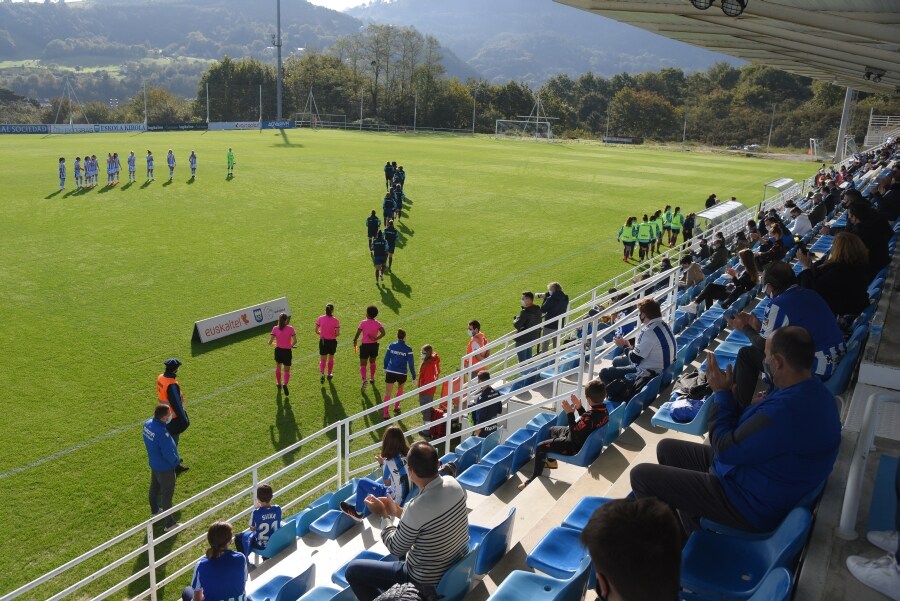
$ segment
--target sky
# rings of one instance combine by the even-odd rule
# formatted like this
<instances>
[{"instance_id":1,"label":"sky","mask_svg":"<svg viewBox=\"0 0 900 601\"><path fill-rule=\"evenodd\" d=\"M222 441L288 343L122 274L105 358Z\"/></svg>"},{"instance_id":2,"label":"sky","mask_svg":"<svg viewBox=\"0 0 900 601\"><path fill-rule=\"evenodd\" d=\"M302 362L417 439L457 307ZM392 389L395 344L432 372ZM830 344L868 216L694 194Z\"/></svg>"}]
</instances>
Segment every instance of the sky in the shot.
<instances>
[{"instance_id":1,"label":"sky","mask_svg":"<svg viewBox=\"0 0 900 601\"><path fill-rule=\"evenodd\" d=\"M312 4L323 6L339 11L365 3L365 0L307 0Z\"/></svg>"}]
</instances>

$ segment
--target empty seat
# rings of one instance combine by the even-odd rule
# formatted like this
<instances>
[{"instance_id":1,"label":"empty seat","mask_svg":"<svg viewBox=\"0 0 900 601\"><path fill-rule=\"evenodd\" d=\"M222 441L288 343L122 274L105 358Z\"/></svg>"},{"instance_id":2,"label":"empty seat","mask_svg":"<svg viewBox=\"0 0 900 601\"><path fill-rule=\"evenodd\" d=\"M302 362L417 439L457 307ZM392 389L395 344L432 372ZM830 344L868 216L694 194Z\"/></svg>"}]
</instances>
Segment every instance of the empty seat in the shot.
<instances>
[{"instance_id":1,"label":"empty seat","mask_svg":"<svg viewBox=\"0 0 900 601\"><path fill-rule=\"evenodd\" d=\"M462 487L469 491L485 495L490 495L509 478L513 459L514 449L503 446L494 449L479 462L470 466L457 476L457 480Z\"/></svg>"},{"instance_id":2,"label":"empty seat","mask_svg":"<svg viewBox=\"0 0 900 601\"><path fill-rule=\"evenodd\" d=\"M534 416L526 425L525 428L537 432L537 441L546 440L550 429L555 423L557 419L557 413L542 411Z\"/></svg>"},{"instance_id":3,"label":"empty seat","mask_svg":"<svg viewBox=\"0 0 900 601\"><path fill-rule=\"evenodd\" d=\"M265 549L253 549L252 552L257 556L263 558L272 558L283 550L294 544L296 537L296 522L293 520L288 520L281 525L269 538Z\"/></svg>"},{"instance_id":4,"label":"empty seat","mask_svg":"<svg viewBox=\"0 0 900 601\"><path fill-rule=\"evenodd\" d=\"M576 573L588 552L586 548L582 546L579 537L582 531L560 526L551 528L527 556L526 562L528 566L560 579L568 579Z\"/></svg>"},{"instance_id":5,"label":"empty seat","mask_svg":"<svg viewBox=\"0 0 900 601\"><path fill-rule=\"evenodd\" d=\"M540 372L541 378L546 379L552 378L559 373L565 372L578 367L583 357L583 353L579 351L574 351L566 354L561 358L559 359L558 366L552 365Z\"/></svg>"},{"instance_id":6,"label":"empty seat","mask_svg":"<svg viewBox=\"0 0 900 601\"><path fill-rule=\"evenodd\" d=\"M349 587L343 589L327 586L317 586L302 596L298 601L356 601L356 598L352 591Z\"/></svg>"},{"instance_id":7,"label":"empty seat","mask_svg":"<svg viewBox=\"0 0 900 601\"><path fill-rule=\"evenodd\" d=\"M537 432L525 428L521 428L515 432L505 441L499 446L513 449L513 455L511 469L511 473L517 472L520 468L533 458L535 451L537 440Z\"/></svg>"},{"instance_id":8,"label":"empty seat","mask_svg":"<svg viewBox=\"0 0 900 601\"><path fill-rule=\"evenodd\" d=\"M583 530L586 525L593 514L600 506L613 499L592 496L582 498L570 512L562 522L563 527L570 528L579 531Z\"/></svg>"},{"instance_id":9,"label":"empty seat","mask_svg":"<svg viewBox=\"0 0 900 601\"><path fill-rule=\"evenodd\" d=\"M334 493L330 492L324 495L296 514L286 519L285 521L292 520L296 521L296 537L302 537L309 533L309 525L329 510L329 501Z\"/></svg>"},{"instance_id":10,"label":"empty seat","mask_svg":"<svg viewBox=\"0 0 900 601\"><path fill-rule=\"evenodd\" d=\"M363 559L381 560L388 556L385 554L366 549L357 554L353 559L342 565L339 569L332 573L331 579L333 583L341 587L347 587L349 584L346 579L346 570L349 563L355 560Z\"/></svg>"},{"instance_id":11,"label":"empty seat","mask_svg":"<svg viewBox=\"0 0 900 601\"><path fill-rule=\"evenodd\" d=\"M340 510L340 502L346 500L353 494L356 484L356 479L342 486L329 500L329 510L320 517L311 523L309 527L310 531L330 540L334 540L358 522Z\"/></svg>"},{"instance_id":12,"label":"empty seat","mask_svg":"<svg viewBox=\"0 0 900 601\"><path fill-rule=\"evenodd\" d=\"M577 572L569 579L561 580L555 578L518 570L514 571L506 577L497 589L490 597L490 601L581 601L585 594L589 572L591 568L590 557L586 556L581 563Z\"/></svg>"},{"instance_id":13,"label":"empty seat","mask_svg":"<svg viewBox=\"0 0 900 601\"><path fill-rule=\"evenodd\" d=\"M474 568L474 574L480 576L488 573L506 553L509 548L511 540L516 508L510 507L507 517L495 526L490 528L469 523L469 547L471 552L476 549L478 554Z\"/></svg>"},{"instance_id":14,"label":"empty seat","mask_svg":"<svg viewBox=\"0 0 900 601\"><path fill-rule=\"evenodd\" d=\"M295 577L276 575L271 580L247 595L248 601L296 601L300 598L310 589L315 576L315 563L299 575Z\"/></svg>"}]
</instances>

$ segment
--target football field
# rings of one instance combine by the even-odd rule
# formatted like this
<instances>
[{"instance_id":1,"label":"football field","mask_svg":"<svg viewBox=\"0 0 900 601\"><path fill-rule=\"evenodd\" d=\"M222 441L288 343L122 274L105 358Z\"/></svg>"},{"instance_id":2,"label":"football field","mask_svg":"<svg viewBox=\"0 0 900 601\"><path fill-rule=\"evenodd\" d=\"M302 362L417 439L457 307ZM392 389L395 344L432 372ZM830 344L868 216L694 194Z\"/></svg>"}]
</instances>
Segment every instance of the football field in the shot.
<instances>
[{"instance_id":1,"label":"football field","mask_svg":"<svg viewBox=\"0 0 900 601\"><path fill-rule=\"evenodd\" d=\"M248 132L109 134L66 136L0 136L3 175L0 229L0 297L5 318L0 324L0 353L5 393L0 435L0 530L7 536L0 555L0 595L148 518L148 469L140 428L156 404L155 380L166 358L176 356L184 363L178 372L192 426L181 438L180 451L191 471L178 479L176 503L334 421L361 411L381 399L361 394L352 338L368 304L377 304L390 341L401 326L414 350L429 342L442 357L445 372L455 369L467 343L466 323L477 318L489 340L510 331L522 290L544 291L548 281L559 281L570 297L600 283L622 269L616 234L625 217L679 204L685 213L700 210L709 193L758 204L764 183L780 177L805 178L815 171L816 164L647 148L578 143L537 143L450 136L296 130ZM190 341L194 321L281 296L288 297L298 335L291 385L292 412L277 404L267 328L204 345ZM393 269L382 286L375 286L364 221L373 208L381 215L386 160L405 166L407 199ZM314 320L331 301L342 324L333 387L320 387ZM123 163L132 149L137 157L138 183L105 188L105 154L118 151ZM73 159L93 152L101 161L100 187L74 194ZM149 148L156 158L156 181L146 183L144 157ZM60 194L56 175L59 156L66 157L69 180ZM225 153L232 146L237 160L234 179L226 179ZM170 184L164 156L172 148L179 164ZM199 157L198 177L191 183L187 157L193 149Z\"/></svg>"}]
</instances>

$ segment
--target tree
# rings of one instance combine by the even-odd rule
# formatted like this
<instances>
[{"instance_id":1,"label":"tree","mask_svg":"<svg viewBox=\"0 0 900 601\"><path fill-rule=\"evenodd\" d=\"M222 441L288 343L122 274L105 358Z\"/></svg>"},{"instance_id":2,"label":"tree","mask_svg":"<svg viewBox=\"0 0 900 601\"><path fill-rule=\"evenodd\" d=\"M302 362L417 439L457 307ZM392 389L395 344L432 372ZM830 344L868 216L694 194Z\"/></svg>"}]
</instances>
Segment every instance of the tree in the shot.
<instances>
[{"instance_id":1,"label":"tree","mask_svg":"<svg viewBox=\"0 0 900 601\"><path fill-rule=\"evenodd\" d=\"M616 93L610 107L610 122L611 132L617 135L649 137L659 139L670 139L673 135L677 126L674 107L668 101L654 93L641 90L623 89Z\"/></svg>"}]
</instances>

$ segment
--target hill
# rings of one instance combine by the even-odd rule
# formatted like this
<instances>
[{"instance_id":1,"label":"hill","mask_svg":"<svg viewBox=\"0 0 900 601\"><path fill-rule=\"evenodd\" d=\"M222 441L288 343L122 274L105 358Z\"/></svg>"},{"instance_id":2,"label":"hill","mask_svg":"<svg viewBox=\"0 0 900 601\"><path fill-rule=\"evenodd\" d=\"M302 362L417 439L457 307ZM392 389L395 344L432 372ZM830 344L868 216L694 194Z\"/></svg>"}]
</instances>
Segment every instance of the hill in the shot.
<instances>
[{"instance_id":1,"label":"hill","mask_svg":"<svg viewBox=\"0 0 900 601\"><path fill-rule=\"evenodd\" d=\"M686 71L705 69L720 61L738 64L732 57L703 50L627 25L547 0L448 0L439 3L428 0L376 0L369 4L350 9L347 13L364 21L412 26L424 33L433 35L492 83L516 80L539 85L554 75L564 73L574 76L590 71L608 77L621 72L633 73L670 67L679 67Z\"/></svg>"}]
</instances>

